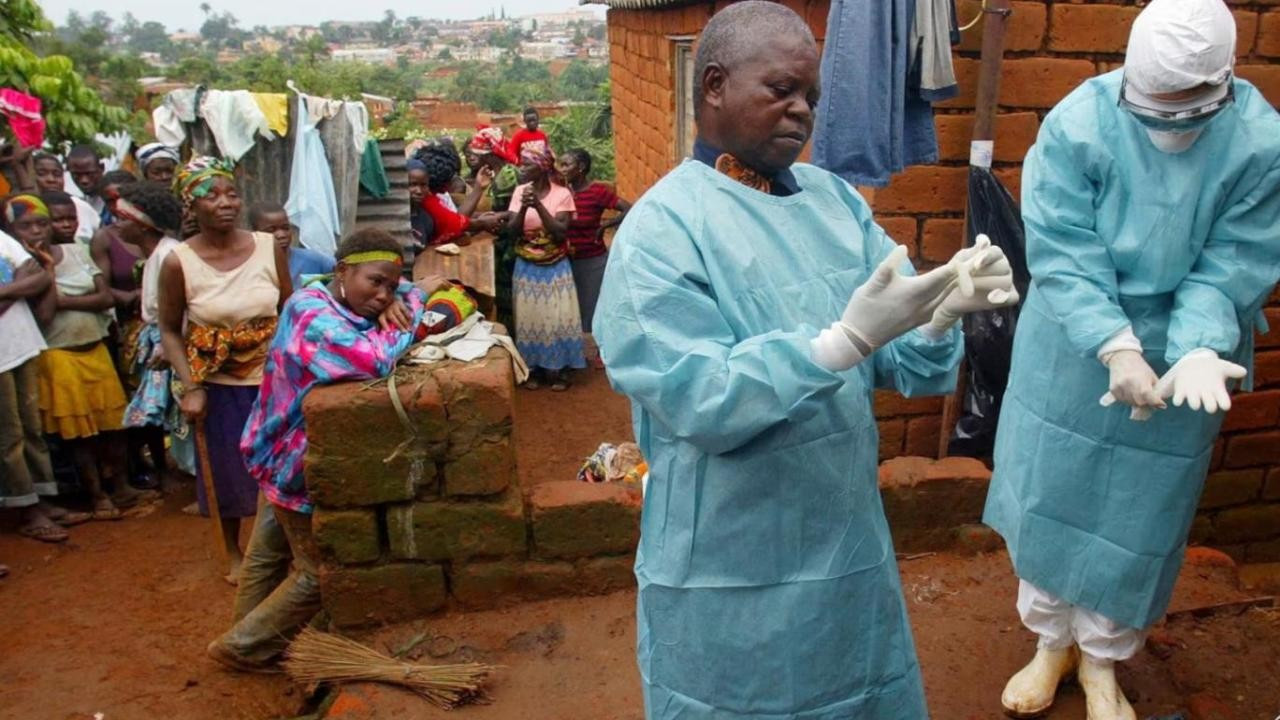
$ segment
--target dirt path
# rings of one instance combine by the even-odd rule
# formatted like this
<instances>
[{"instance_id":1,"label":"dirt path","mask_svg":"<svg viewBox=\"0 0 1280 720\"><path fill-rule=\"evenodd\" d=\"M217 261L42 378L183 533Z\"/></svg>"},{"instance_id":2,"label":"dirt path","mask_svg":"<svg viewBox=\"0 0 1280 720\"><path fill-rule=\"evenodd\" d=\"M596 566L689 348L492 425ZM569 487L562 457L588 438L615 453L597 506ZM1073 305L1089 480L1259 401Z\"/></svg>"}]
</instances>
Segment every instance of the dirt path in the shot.
<instances>
[{"instance_id":1,"label":"dirt path","mask_svg":"<svg viewBox=\"0 0 1280 720\"><path fill-rule=\"evenodd\" d=\"M0 582L2 652L0 656L0 720L88 720L100 712L105 720L180 718L184 720L266 719L293 716L303 703L299 693L284 677L237 675L223 671L204 657L204 646L227 626L233 591L220 580L211 557L206 523L178 512L190 498L176 496L145 517L73 528L73 541L62 546L41 545L0 530L0 561L10 565L14 575ZM639 680L634 661L634 592L605 597L544 602L497 612L447 616L414 626L385 629L371 639L397 646L422 627L444 637L422 646L427 658L483 658L506 666L494 684L492 704L448 714L464 720L639 720L642 716ZM997 717L1001 684L1033 653L1034 640L1020 628L1013 606L1015 584L1003 554L974 558L936 556L903 562L903 575L933 718L937 720L984 720ZM1252 612L1170 622L1157 643L1121 670L1121 678L1144 714L1169 714L1197 695L1209 692L1233 710L1232 720L1272 720L1280 711L1280 612ZM572 478L582 458L600 443L630 438L627 403L610 392L602 373L592 372L566 394L518 392L516 433L523 483ZM1185 571L1174 602L1178 608L1238 597L1223 571L1196 567ZM362 704L382 714L345 717L430 718L446 716L394 691L363 690L346 698L351 714ZM1080 691L1067 687L1051 720L1084 720Z\"/></svg>"}]
</instances>

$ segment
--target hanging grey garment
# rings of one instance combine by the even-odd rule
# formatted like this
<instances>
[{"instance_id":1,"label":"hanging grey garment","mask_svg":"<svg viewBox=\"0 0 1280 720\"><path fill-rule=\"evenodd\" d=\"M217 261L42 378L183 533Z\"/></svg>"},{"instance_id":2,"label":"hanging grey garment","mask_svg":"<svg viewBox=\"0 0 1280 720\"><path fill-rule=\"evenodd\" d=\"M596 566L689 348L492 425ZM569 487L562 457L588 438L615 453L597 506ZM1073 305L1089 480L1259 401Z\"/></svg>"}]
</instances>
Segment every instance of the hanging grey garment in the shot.
<instances>
[{"instance_id":1,"label":"hanging grey garment","mask_svg":"<svg viewBox=\"0 0 1280 720\"><path fill-rule=\"evenodd\" d=\"M953 0L917 0L910 44L912 49L913 65L911 86L916 89L922 98L931 102L940 102L956 96L958 91L952 58L951 45L953 22Z\"/></svg>"},{"instance_id":2,"label":"hanging grey garment","mask_svg":"<svg viewBox=\"0 0 1280 720\"><path fill-rule=\"evenodd\" d=\"M914 0L833 0L830 8L826 41L821 66L823 94L818 106L812 158L815 164L856 185L885 186L893 173L901 171L908 165L933 163L937 160L937 145L934 130L932 106L906 87L910 62L910 33L915 11Z\"/></svg>"}]
</instances>

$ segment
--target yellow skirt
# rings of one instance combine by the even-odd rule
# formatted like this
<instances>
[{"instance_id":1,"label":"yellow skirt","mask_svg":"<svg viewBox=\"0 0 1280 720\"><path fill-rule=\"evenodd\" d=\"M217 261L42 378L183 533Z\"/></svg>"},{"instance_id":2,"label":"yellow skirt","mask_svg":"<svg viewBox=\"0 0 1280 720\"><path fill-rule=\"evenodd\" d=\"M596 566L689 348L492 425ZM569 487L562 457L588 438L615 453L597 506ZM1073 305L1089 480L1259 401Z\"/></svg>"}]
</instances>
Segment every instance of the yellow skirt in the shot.
<instances>
[{"instance_id":1,"label":"yellow skirt","mask_svg":"<svg viewBox=\"0 0 1280 720\"><path fill-rule=\"evenodd\" d=\"M91 437L103 432L121 429L127 402L122 387L106 345L101 342L86 350L49 349L38 357L39 408L45 432L67 439Z\"/></svg>"}]
</instances>

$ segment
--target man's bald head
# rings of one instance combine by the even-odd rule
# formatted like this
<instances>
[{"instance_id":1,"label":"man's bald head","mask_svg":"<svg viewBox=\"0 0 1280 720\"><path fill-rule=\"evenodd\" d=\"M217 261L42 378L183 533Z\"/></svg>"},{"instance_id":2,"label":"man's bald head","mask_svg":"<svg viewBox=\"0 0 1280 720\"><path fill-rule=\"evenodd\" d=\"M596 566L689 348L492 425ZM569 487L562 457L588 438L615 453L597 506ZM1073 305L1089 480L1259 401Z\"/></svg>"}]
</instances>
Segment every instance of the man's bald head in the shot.
<instances>
[{"instance_id":1,"label":"man's bald head","mask_svg":"<svg viewBox=\"0 0 1280 720\"><path fill-rule=\"evenodd\" d=\"M766 0L746 0L728 6L713 16L698 39L694 65L695 97L695 116L699 113L705 92L704 81L707 65L715 64L726 70L730 70L762 49L764 39L776 35L784 35L806 39L816 50L816 42L809 27L802 17L784 5Z\"/></svg>"},{"instance_id":2,"label":"man's bald head","mask_svg":"<svg viewBox=\"0 0 1280 720\"><path fill-rule=\"evenodd\" d=\"M806 23L792 10L777 3L750 0L725 7L711 19L700 39L695 62L697 89L695 119L699 139L768 177L790 166L799 157L813 130L815 109L820 94L819 59L816 42Z\"/></svg>"}]
</instances>

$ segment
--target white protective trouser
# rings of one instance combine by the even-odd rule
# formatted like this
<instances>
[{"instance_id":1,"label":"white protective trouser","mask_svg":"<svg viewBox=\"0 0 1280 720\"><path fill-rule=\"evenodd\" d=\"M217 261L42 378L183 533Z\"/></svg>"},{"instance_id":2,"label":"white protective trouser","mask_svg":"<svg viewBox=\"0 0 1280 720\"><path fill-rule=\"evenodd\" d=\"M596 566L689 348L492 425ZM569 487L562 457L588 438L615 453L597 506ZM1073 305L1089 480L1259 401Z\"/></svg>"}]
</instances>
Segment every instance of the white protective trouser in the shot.
<instances>
[{"instance_id":1,"label":"white protective trouser","mask_svg":"<svg viewBox=\"0 0 1280 720\"><path fill-rule=\"evenodd\" d=\"M1096 661L1122 661L1131 659L1145 644L1146 631L1122 626L1094 611L1075 606L1020 579L1017 606L1024 625L1039 636L1039 648L1058 650L1077 644L1083 654Z\"/></svg>"}]
</instances>

